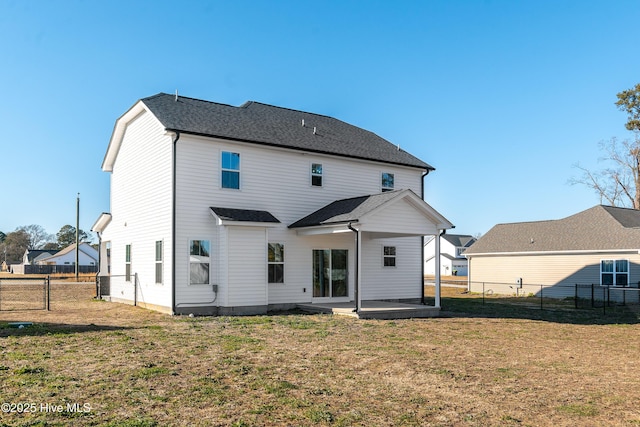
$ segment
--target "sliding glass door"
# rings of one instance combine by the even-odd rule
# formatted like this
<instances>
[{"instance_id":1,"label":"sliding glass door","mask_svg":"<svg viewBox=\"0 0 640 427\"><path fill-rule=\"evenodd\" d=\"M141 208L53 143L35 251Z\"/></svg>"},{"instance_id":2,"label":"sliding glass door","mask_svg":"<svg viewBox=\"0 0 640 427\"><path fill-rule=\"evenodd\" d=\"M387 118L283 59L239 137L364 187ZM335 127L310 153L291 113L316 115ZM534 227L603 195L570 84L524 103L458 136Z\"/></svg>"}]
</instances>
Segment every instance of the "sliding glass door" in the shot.
<instances>
[{"instance_id":1,"label":"sliding glass door","mask_svg":"<svg viewBox=\"0 0 640 427\"><path fill-rule=\"evenodd\" d=\"M348 250L340 249L321 249L319 250L313 250L313 298L330 297L348 297Z\"/></svg>"}]
</instances>

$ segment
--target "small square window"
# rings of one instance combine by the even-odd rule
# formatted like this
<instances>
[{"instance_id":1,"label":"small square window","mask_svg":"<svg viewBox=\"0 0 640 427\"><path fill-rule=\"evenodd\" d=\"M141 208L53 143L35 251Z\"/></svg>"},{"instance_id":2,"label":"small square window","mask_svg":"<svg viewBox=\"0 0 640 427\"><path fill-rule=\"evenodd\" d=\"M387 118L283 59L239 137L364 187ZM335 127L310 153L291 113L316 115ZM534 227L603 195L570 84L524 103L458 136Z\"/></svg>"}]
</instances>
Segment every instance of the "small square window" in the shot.
<instances>
[{"instance_id":1,"label":"small square window","mask_svg":"<svg viewBox=\"0 0 640 427\"><path fill-rule=\"evenodd\" d=\"M383 192L389 191L393 191L394 189L394 174L390 173L382 173L381 183L382 191Z\"/></svg>"}]
</instances>

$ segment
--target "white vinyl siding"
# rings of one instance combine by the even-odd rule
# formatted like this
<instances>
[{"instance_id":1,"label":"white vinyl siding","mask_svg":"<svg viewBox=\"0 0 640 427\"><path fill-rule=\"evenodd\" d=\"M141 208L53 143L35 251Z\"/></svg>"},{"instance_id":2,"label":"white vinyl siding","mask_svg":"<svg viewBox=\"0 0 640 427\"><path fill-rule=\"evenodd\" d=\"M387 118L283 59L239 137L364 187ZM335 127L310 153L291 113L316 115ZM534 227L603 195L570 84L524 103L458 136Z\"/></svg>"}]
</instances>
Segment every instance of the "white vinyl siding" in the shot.
<instances>
[{"instance_id":1,"label":"white vinyl siding","mask_svg":"<svg viewBox=\"0 0 640 427\"><path fill-rule=\"evenodd\" d=\"M162 239L165 256L163 270L164 280L172 275L169 259L172 249L171 245L172 191L172 136L166 134L164 129L152 115L146 112L141 114L127 126L113 169L110 175L111 189L110 212L113 218L102 235L103 241L109 241L111 245L110 265L112 298L134 301L133 286L125 281L125 246L130 244L132 251L131 276L137 274L138 288L137 303L143 306L146 304L167 312L171 311L171 286L156 286L155 241Z\"/></svg>"},{"instance_id":2,"label":"white vinyl siding","mask_svg":"<svg viewBox=\"0 0 640 427\"><path fill-rule=\"evenodd\" d=\"M603 254L550 254L546 255L483 256L473 255L469 262L469 279L471 283L471 291L477 292L482 290L482 284L485 283L485 290L490 288L496 293L514 293L511 287L518 278L522 278L524 292L536 293L540 291L540 285L544 286L544 295L558 297L573 297L575 293L575 284L586 285L600 285L600 266ZM640 263L640 254L613 254L610 259L628 259L630 267ZM640 272L631 269L629 273L629 283L637 283L640 279Z\"/></svg>"},{"instance_id":3,"label":"white vinyl siding","mask_svg":"<svg viewBox=\"0 0 640 427\"><path fill-rule=\"evenodd\" d=\"M221 307L232 307L237 305L286 304L312 301L312 249L317 248L343 248L349 250L349 295L353 296L353 276L354 238L352 234L305 237L298 236L288 225L335 200L380 192L380 164L331 156L314 155L313 163L323 164L323 191L309 191L310 162L307 155L289 150L238 143L183 134L177 144L177 183L176 249L178 258L187 256L189 239L199 235L212 241L212 269L218 268L211 280L220 287L217 294L209 287L189 287L187 266L178 262L176 269L176 302L214 301ZM281 223L268 231L258 226L254 231L261 230L259 268L244 260L244 272L231 258L236 238L242 237L232 231L238 227L216 225L209 206L264 210L274 215ZM363 296L414 298L419 294L420 260L412 264L407 263L393 279L400 277L399 286L391 287L376 279L371 291L363 290ZM241 191L229 191L221 188L221 173L211 168L222 163L220 157L223 151L241 153ZM286 242L286 287L279 283L267 284L267 242ZM408 188L420 195L422 171L413 168L384 166L394 174L395 188ZM234 280L242 280L244 274L256 275L247 286L250 292L233 288ZM395 240L396 247L415 246L411 251L420 253L420 244L413 238ZM380 270L380 247L378 242L371 254ZM331 170L331 180L326 177L327 170ZM256 248L245 248L250 254ZM255 281L261 274L261 282Z\"/></svg>"},{"instance_id":4,"label":"white vinyl siding","mask_svg":"<svg viewBox=\"0 0 640 427\"><path fill-rule=\"evenodd\" d=\"M258 227L237 227L233 226L228 229L229 236L228 263L228 305L232 307L237 306L267 306L267 300L266 265L264 261L267 257L266 251L267 247L265 238L266 234L265 229Z\"/></svg>"}]
</instances>

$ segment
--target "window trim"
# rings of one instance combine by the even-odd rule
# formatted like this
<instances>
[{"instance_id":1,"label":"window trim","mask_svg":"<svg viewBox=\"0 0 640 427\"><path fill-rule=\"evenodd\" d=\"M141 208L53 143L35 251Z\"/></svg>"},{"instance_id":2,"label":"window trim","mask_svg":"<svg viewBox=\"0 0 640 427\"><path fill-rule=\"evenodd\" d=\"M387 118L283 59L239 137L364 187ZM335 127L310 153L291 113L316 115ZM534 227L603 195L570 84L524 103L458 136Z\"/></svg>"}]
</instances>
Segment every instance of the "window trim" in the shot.
<instances>
[{"instance_id":1,"label":"window trim","mask_svg":"<svg viewBox=\"0 0 640 427\"><path fill-rule=\"evenodd\" d=\"M240 190L242 186L241 185L241 167L242 159L241 153L233 151L220 150L220 188L232 190ZM236 169L224 168L224 157L225 153L238 155L238 168ZM227 172L237 173L238 177L238 187L229 187L224 185L224 173Z\"/></svg>"},{"instance_id":2,"label":"window trim","mask_svg":"<svg viewBox=\"0 0 640 427\"><path fill-rule=\"evenodd\" d=\"M193 239L189 239L187 255L188 255L188 286L194 286L209 285L212 283L211 272L212 255L211 254L211 239L191 238ZM191 268L192 264L209 264L207 279L206 283L192 283ZM193 242L197 242L207 242L208 246L208 250L207 261L201 261L195 260L194 262L191 258L192 256L192 251Z\"/></svg>"},{"instance_id":3,"label":"window trim","mask_svg":"<svg viewBox=\"0 0 640 427\"><path fill-rule=\"evenodd\" d=\"M395 189L395 174L390 172L381 172L380 178L381 190L383 192L394 191ZM385 176L387 176L391 177L391 186L385 186Z\"/></svg>"},{"instance_id":4,"label":"window trim","mask_svg":"<svg viewBox=\"0 0 640 427\"><path fill-rule=\"evenodd\" d=\"M321 163L316 162L312 162L310 166L310 186L320 188L324 187L323 170L324 172L323 164ZM319 178L320 182L320 184L315 186L314 182L314 178ZM317 166L316 165L320 167L320 172L314 172L314 166Z\"/></svg>"},{"instance_id":5,"label":"window trim","mask_svg":"<svg viewBox=\"0 0 640 427\"><path fill-rule=\"evenodd\" d=\"M382 248L382 267L385 268L396 268L397 266L397 246L395 245L383 245ZM387 254L386 252L387 248L392 249L393 249L393 254ZM388 260L393 260L393 265L387 265L386 262Z\"/></svg>"},{"instance_id":6,"label":"window trim","mask_svg":"<svg viewBox=\"0 0 640 427\"><path fill-rule=\"evenodd\" d=\"M281 242L269 242L267 246L267 284L285 284L285 263L286 257L285 253L286 249L285 248L285 244ZM280 245L281 247L282 261L270 261L270 250L272 245ZM277 266L282 265L282 270L281 281L271 281L271 273L270 271L272 266Z\"/></svg>"}]
</instances>

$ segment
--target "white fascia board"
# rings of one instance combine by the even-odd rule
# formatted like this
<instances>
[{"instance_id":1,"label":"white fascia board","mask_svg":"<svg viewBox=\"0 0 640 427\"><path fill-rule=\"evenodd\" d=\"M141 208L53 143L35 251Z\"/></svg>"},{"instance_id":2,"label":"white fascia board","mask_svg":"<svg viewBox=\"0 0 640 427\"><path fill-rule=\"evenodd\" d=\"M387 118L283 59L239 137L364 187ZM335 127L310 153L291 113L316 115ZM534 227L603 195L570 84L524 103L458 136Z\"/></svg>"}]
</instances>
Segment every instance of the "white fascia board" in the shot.
<instances>
[{"instance_id":1,"label":"white fascia board","mask_svg":"<svg viewBox=\"0 0 640 427\"><path fill-rule=\"evenodd\" d=\"M339 233L352 232L352 230L348 228L348 224L341 223L341 224L326 225L301 228L296 229L297 235L304 236L320 235L333 234ZM357 229L360 224L358 223L351 223L352 226Z\"/></svg>"},{"instance_id":2,"label":"white fascia board","mask_svg":"<svg viewBox=\"0 0 640 427\"><path fill-rule=\"evenodd\" d=\"M91 232L92 231L100 233L103 232L110 222L113 216L109 213L102 213L91 228Z\"/></svg>"},{"instance_id":3,"label":"white fascia board","mask_svg":"<svg viewBox=\"0 0 640 427\"><path fill-rule=\"evenodd\" d=\"M113 172L113 167L123 139L127 125L137 117L144 112L147 111L146 107L142 101L139 101L132 106L129 110L116 120L110 141L102 164L102 170L106 172Z\"/></svg>"}]
</instances>

